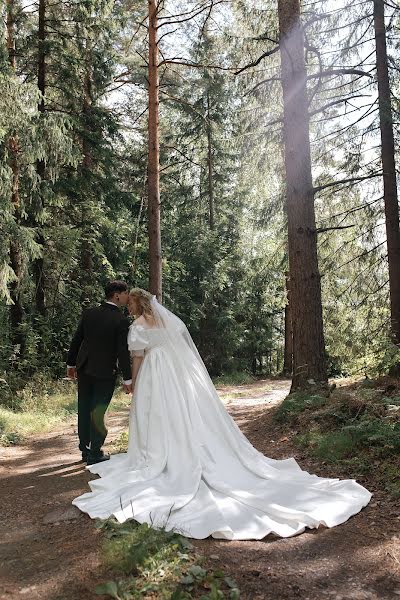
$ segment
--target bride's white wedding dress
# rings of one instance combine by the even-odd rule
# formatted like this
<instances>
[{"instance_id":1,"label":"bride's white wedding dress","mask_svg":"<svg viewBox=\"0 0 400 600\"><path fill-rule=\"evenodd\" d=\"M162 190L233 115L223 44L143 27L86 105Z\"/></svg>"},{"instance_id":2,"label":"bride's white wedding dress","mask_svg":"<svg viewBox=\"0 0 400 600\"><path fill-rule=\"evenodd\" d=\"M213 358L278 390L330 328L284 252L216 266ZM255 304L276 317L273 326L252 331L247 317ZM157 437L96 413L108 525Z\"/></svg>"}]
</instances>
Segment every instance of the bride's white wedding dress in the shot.
<instances>
[{"instance_id":1,"label":"bride's white wedding dress","mask_svg":"<svg viewBox=\"0 0 400 600\"><path fill-rule=\"evenodd\" d=\"M168 311L170 319L163 312L167 310L157 303L167 327L148 328L134 323L130 328L128 341L131 352L144 356L136 384L129 422L129 444L127 453L112 455L110 460L90 466L88 470L102 477L89 483L92 491L76 498L72 503L93 518L105 519L113 515L121 522L130 519L176 530L187 536L200 539L210 536L226 539L260 539L272 532L284 538L303 532L306 527L315 528L321 524L330 527L341 524L368 504L371 494L354 480L326 479L303 471L294 459L276 460L265 457L252 446L226 411L182 322Z\"/></svg>"}]
</instances>

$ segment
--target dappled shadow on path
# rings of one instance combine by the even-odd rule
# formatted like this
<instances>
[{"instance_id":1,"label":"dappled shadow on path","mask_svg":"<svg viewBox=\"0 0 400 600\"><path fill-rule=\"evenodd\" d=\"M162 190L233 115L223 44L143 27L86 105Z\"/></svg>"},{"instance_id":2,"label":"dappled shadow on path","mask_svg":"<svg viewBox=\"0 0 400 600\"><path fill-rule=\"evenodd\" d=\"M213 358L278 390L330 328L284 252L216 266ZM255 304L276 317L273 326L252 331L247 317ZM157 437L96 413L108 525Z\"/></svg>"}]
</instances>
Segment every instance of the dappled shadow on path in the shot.
<instances>
[{"instance_id":1,"label":"dappled shadow on path","mask_svg":"<svg viewBox=\"0 0 400 600\"><path fill-rule=\"evenodd\" d=\"M213 557L209 562L210 568L220 568L237 581L243 600L290 600L298 598L305 600L320 600L324 598L338 600L388 600L400 596L400 501L388 496L384 491L376 489L361 477L360 482L368 487L374 494L372 501L366 508L342 525L329 529L321 526L318 530L307 530L296 537L283 539L271 535L260 541L240 541L228 542L216 540L195 541L200 552ZM301 449L293 445L292 438L295 432L273 421L274 406L256 403L243 405L228 405L228 409L246 436L257 449L272 458L281 459L294 456L304 470L326 477L348 477L345 466L335 468L305 456Z\"/></svg>"},{"instance_id":2,"label":"dappled shadow on path","mask_svg":"<svg viewBox=\"0 0 400 600\"><path fill-rule=\"evenodd\" d=\"M0 566L2 585L1 600L16 600L25 597L31 600L88 600L96 597L93 591L96 584L110 578L102 563L100 549L103 538L90 519L71 506L71 499L88 490L87 480L95 477L85 470L78 451L74 425L66 425L51 434L29 440L18 448L6 449L0 464L0 500L2 508L0 515ZM384 600L395 597L394 590L400 590L397 568L400 564L398 511L395 504L377 489L371 505L342 525L331 529L308 530L295 538L283 539L271 535L260 541L227 542L210 539L195 542L196 547L208 558L211 569L220 568L236 580L242 590L242 600L322 600ZM300 452L292 445L287 433L271 419L271 404L258 402L262 396L258 395L254 404L228 403L228 409L250 441L261 451L274 458L285 458ZM109 442L127 426L128 409L111 416ZM327 477L327 466L305 459L300 461L301 467ZM243 397L249 399L249 389L245 389Z\"/></svg>"},{"instance_id":3,"label":"dappled shadow on path","mask_svg":"<svg viewBox=\"0 0 400 600\"><path fill-rule=\"evenodd\" d=\"M388 548L395 552L396 541L387 539L384 532L377 533L374 537L365 533L358 527L356 515L348 523L332 529L323 528L316 531L308 531L293 538L283 539L270 536L259 542L248 541L234 542L209 541L195 542L201 552L218 556L217 565L232 574L243 592L241 597L245 600L303 599L316 600L326 597L348 599L382 600L394 598L394 590L400 591L400 579L396 571L396 558L387 559Z\"/></svg>"},{"instance_id":4,"label":"dappled shadow on path","mask_svg":"<svg viewBox=\"0 0 400 600\"><path fill-rule=\"evenodd\" d=\"M12 600L26 596L31 600L47 600L51 598L62 600L88 600L93 598L95 585L104 579L106 575L100 556L101 534L95 528L92 520L70 504L73 498L89 490L87 481L96 477L87 472L80 458L74 426L66 424L63 429L43 435L41 439L29 438L23 445L13 448L5 448L0 465L0 501L2 509L0 515L0 577L2 584L0 599ZM109 418L112 439L126 423L126 412Z\"/></svg>"}]
</instances>

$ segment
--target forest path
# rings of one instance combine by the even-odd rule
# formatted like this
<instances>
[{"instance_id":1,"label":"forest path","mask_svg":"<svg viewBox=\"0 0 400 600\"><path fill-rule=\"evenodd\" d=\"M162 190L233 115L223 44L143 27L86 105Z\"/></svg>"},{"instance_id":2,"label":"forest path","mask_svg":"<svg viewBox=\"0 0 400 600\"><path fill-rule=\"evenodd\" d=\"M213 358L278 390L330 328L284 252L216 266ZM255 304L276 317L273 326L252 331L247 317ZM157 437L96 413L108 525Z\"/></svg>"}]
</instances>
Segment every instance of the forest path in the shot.
<instances>
[{"instance_id":1,"label":"forest path","mask_svg":"<svg viewBox=\"0 0 400 600\"><path fill-rule=\"evenodd\" d=\"M77 452L75 424L68 423L43 436L29 438L21 446L1 448L0 477L0 600L14 600L25 598L32 600L85 600L98 598L94 592L95 585L110 578L101 560L100 549L103 537L90 519L71 506L71 500L88 489L87 482L92 476L86 472ZM399 504L382 491L374 490L366 479L362 483L375 493L369 506L342 526L332 529L312 530L294 538L284 539L268 536L264 541L228 542L209 539L194 542L199 551L207 557L212 568L221 568L238 582L244 600L328 599L341 600L375 600L400 598ZM258 449L274 458L296 457L303 468L324 476L344 476L332 467L306 459L291 443L291 434L283 436L271 418L271 408L282 400L289 390L289 382L284 380L263 380L250 385L217 387L230 412L244 432ZM109 414L109 443L126 428L128 411L123 410Z\"/></svg>"}]
</instances>

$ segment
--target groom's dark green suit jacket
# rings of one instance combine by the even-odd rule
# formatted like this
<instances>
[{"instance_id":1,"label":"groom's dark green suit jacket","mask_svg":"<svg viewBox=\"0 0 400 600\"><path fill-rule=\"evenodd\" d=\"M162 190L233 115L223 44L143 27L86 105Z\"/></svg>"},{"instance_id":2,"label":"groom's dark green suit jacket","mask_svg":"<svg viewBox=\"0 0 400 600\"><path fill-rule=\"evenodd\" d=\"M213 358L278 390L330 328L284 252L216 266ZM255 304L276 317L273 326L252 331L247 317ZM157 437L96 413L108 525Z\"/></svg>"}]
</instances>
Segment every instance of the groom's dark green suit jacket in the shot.
<instances>
[{"instance_id":1,"label":"groom's dark green suit jacket","mask_svg":"<svg viewBox=\"0 0 400 600\"><path fill-rule=\"evenodd\" d=\"M76 332L72 340L67 360L68 366L76 366L77 370L101 379L112 378L117 374L118 368L122 371L124 380L131 380L130 354L128 349L127 340L129 321L115 305L105 303L98 307L84 310Z\"/></svg>"}]
</instances>

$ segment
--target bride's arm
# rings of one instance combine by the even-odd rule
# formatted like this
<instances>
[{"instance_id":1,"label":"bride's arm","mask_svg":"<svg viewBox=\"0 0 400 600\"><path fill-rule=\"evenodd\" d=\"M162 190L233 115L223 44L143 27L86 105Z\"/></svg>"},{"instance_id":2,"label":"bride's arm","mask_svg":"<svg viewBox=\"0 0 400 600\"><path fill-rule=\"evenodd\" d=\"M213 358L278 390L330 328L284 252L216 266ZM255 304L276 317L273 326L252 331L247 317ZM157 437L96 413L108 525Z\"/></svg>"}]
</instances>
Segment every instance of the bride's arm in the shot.
<instances>
[{"instance_id":1,"label":"bride's arm","mask_svg":"<svg viewBox=\"0 0 400 600\"><path fill-rule=\"evenodd\" d=\"M134 389L138 373L144 357L142 356L133 355L132 366L132 389Z\"/></svg>"}]
</instances>

